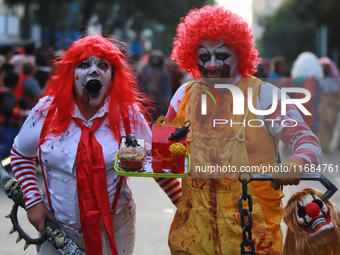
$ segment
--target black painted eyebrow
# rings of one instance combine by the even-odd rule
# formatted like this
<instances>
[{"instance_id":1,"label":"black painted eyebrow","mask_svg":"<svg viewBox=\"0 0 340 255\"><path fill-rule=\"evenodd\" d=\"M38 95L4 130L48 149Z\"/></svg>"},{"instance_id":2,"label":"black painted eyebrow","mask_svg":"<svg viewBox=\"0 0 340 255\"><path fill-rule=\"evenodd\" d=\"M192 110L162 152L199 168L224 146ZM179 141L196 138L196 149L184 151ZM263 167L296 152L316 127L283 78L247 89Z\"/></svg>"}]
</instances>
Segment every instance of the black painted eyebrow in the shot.
<instances>
[{"instance_id":1,"label":"black painted eyebrow","mask_svg":"<svg viewBox=\"0 0 340 255\"><path fill-rule=\"evenodd\" d=\"M79 63L79 65L83 63L89 64L95 61L93 58L87 58L89 59L85 59ZM109 65L107 60L104 58L99 58L98 63L99 64L102 60L107 64Z\"/></svg>"},{"instance_id":2,"label":"black painted eyebrow","mask_svg":"<svg viewBox=\"0 0 340 255\"><path fill-rule=\"evenodd\" d=\"M204 48L205 49L209 52L209 51L205 46L199 45L198 50L197 48L197 53L200 48ZM217 49L221 48L225 46L225 47L230 48L228 45L224 44L216 48Z\"/></svg>"},{"instance_id":3,"label":"black painted eyebrow","mask_svg":"<svg viewBox=\"0 0 340 255\"><path fill-rule=\"evenodd\" d=\"M217 49L221 48L225 46L230 49L230 47L228 45L224 44L218 47L217 48Z\"/></svg>"},{"instance_id":4,"label":"black painted eyebrow","mask_svg":"<svg viewBox=\"0 0 340 255\"><path fill-rule=\"evenodd\" d=\"M200 48L204 48L205 49L209 52L207 48L201 45L200 44L197 50L197 52L198 52Z\"/></svg>"},{"instance_id":5,"label":"black painted eyebrow","mask_svg":"<svg viewBox=\"0 0 340 255\"><path fill-rule=\"evenodd\" d=\"M98 64L102 62L102 61L106 63L107 65L108 63L108 61L106 59L102 58L100 58Z\"/></svg>"},{"instance_id":6,"label":"black painted eyebrow","mask_svg":"<svg viewBox=\"0 0 340 255\"><path fill-rule=\"evenodd\" d=\"M197 50L197 54L199 50L199 49L204 48L206 51L207 49L207 51L210 55L210 51L204 46L200 45L199 46ZM226 47L230 49L230 47L228 45L224 44L220 46L215 49L214 52L216 54L215 52L216 50L221 48L225 46Z\"/></svg>"},{"instance_id":7,"label":"black painted eyebrow","mask_svg":"<svg viewBox=\"0 0 340 255\"><path fill-rule=\"evenodd\" d=\"M86 63L90 63L93 61L89 59L84 59L84 60L79 63L80 64L85 63L88 64Z\"/></svg>"}]
</instances>

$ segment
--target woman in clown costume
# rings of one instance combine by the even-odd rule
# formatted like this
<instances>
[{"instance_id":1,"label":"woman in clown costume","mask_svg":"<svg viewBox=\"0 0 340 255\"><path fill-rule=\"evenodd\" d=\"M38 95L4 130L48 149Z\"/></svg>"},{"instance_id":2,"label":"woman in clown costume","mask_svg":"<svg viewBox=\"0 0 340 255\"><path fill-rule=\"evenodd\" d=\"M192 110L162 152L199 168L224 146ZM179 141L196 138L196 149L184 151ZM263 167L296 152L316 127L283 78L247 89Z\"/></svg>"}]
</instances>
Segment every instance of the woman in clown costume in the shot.
<instances>
[{"instance_id":1,"label":"woman in clown costume","mask_svg":"<svg viewBox=\"0 0 340 255\"><path fill-rule=\"evenodd\" d=\"M206 6L200 9L193 9L181 21L177 28L172 57L194 80L182 85L172 98L167 116L170 121L177 116L191 121L187 147L191 157L191 166L190 175L182 179L182 193L169 236L169 244L172 254L240 254L240 245L243 239L238 206L238 199L242 192L242 186L238 179L237 173L227 171L210 173L203 170L213 166L217 166L240 170L253 166L263 170L262 166L272 167L277 166L299 169L306 164L318 164L321 154L320 145L317 138L310 130L294 105L287 105L287 114L281 115L281 94L279 89L252 76L259 62L258 53L254 46L251 30L243 19L222 7ZM248 193L252 198L252 240L255 246L256 254L282 254L282 234L280 226L282 214L282 202L283 192L280 185L297 185L300 180L300 171L278 171L273 174L274 181L253 181L248 184ZM244 98L244 114L233 115L233 94L222 86L229 83L242 91ZM294 154L284 163L278 162L278 148L279 140L288 145ZM268 115L257 115L253 113L255 109L264 111L272 108L274 93L277 97L277 108ZM253 108L251 112L247 103L249 96L252 100ZM209 92L216 100L203 96ZM223 120L223 126L221 121L216 126L216 120ZM253 93L247 92L250 87Z\"/></svg>"},{"instance_id":2,"label":"woman in clown costume","mask_svg":"<svg viewBox=\"0 0 340 255\"><path fill-rule=\"evenodd\" d=\"M144 117L147 113L141 103L146 102L145 96L137 92L138 87L134 75L128 66L126 57L110 39L98 36L87 36L73 43L65 53L56 63L56 71L52 77L45 95L32 110L15 140L11 152L11 165L15 176L20 183L29 220L40 233L44 234L44 219L48 218L56 222L87 255L133 254L135 235L135 203L125 177L120 176L114 171L115 155L118 150L120 138L131 133L138 139L144 139L146 146L151 144L151 132L148 124ZM37 181L35 160L38 155L44 176L44 187L41 195ZM176 178L166 182L176 191L168 195L176 205L180 194L180 186ZM58 251L47 241L41 245L40 254L58 255ZM165 187L162 179L158 180L161 187Z\"/></svg>"}]
</instances>

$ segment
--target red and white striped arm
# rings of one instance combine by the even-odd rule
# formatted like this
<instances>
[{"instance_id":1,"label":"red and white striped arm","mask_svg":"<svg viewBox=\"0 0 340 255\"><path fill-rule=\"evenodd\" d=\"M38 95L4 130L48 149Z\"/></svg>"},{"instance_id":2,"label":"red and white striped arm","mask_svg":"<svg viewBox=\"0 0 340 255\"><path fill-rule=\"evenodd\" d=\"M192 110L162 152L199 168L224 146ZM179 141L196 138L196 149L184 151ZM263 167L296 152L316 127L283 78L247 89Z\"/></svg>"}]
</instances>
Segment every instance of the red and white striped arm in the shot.
<instances>
[{"instance_id":1,"label":"red and white striped arm","mask_svg":"<svg viewBox=\"0 0 340 255\"><path fill-rule=\"evenodd\" d=\"M179 200L182 195L182 190L180 182L177 178L154 178L155 180L158 184L164 191L170 199L177 208ZM171 100L169 108L167 113L166 116L170 123L176 117L177 111L178 106L181 100L185 93L186 84L184 84L177 90L175 94Z\"/></svg>"},{"instance_id":2,"label":"red and white striped arm","mask_svg":"<svg viewBox=\"0 0 340 255\"><path fill-rule=\"evenodd\" d=\"M36 173L36 163L35 161L36 157L29 158L22 155L18 152L12 147L11 153L10 158L11 156L11 165L13 173L15 177L18 181L21 187L23 194L26 209L27 209L38 203L43 201L42 196L39 190Z\"/></svg>"},{"instance_id":3,"label":"red and white striped arm","mask_svg":"<svg viewBox=\"0 0 340 255\"><path fill-rule=\"evenodd\" d=\"M177 207L178 203L179 200L182 195L182 189L179 180L176 178L154 178L155 180L158 184L163 190L167 195L175 206Z\"/></svg>"}]
</instances>

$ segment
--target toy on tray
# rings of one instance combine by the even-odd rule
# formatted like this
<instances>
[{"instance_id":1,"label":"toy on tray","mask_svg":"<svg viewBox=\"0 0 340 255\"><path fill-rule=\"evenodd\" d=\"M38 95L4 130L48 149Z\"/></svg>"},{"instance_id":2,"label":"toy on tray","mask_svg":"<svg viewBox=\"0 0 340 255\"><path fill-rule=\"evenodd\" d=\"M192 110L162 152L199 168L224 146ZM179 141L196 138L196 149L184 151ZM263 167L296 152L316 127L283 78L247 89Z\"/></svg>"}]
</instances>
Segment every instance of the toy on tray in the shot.
<instances>
[{"instance_id":1,"label":"toy on tray","mask_svg":"<svg viewBox=\"0 0 340 255\"><path fill-rule=\"evenodd\" d=\"M144 140L138 140L131 134L130 133L127 137L123 136L121 139L124 137L126 138L124 145L120 148L118 154L118 160L119 158L120 162L118 165L119 170L129 172L142 172L144 171L144 167L143 160L144 159L146 154L144 148Z\"/></svg>"}]
</instances>

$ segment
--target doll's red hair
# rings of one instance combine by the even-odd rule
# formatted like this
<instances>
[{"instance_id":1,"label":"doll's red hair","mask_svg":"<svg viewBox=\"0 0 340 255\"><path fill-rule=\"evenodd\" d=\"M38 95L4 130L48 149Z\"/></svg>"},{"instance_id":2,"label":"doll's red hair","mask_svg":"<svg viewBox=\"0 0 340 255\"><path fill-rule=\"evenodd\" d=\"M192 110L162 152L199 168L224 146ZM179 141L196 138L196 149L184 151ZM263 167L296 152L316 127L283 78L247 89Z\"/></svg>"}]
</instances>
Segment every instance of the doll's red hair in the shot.
<instances>
[{"instance_id":1,"label":"doll's red hair","mask_svg":"<svg viewBox=\"0 0 340 255\"><path fill-rule=\"evenodd\" d=\"M244 20L236 14L224 9L223 7L211 6L206 6L200 9L192 9L187 16L183 18L177 28L177 34L174 40L174 47L172 53L172 58L176 60L180 67L187 71L191 77L197 78L200 77L198 68L196 55L198 46L200 45L201 41L209 39L213 42L218 41L222 41L227 45L235 49L238 54L238 72L242 75L250 74L254 73L256 68L260 61L258 57L259 53L254 46L252 31Z\"/></svg>"},{"instance_id":2,"label":"doll's red hair","mask_svg":"<svg viewBox=\"0 0 340 255\"><path fill-rule=\"evenodd\" d=\"M113 68L114 72L113 83L109 91L110 95L109 111L108 115L110 128L116 139L119 140L121 136L120 129L120 124L123 119L128 117L129 109L134 115L132 125L136 124L135 112L138 108L132 107L137 105L142 113L147 114L144 104L148 99L137 91L139 91L135 77L127 63L127 60L125 56L114 43L112 40L98 35L93 36L87 36L74 42L60 59L55 62L56 68L56 73L52 76L45 95L54 97L54 100L48 110L55 112L54 116L47 117L46 121L46 132L41 134L40 145L49 133L60 133L66 129L70 122L71 114L74 110L74 93L73 89L74 75L74 69L80 62L88 58L92 55L106 59Z\"/></svg>"}]
</instances>

